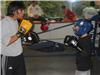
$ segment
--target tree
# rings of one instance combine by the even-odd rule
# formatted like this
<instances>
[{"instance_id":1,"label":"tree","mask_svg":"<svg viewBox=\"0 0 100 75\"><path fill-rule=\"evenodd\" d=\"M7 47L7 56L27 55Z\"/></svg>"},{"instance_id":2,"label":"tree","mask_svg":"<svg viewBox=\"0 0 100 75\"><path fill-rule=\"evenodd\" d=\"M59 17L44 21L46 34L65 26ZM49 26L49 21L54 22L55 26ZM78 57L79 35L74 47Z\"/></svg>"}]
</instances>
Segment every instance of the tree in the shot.
<instances>
[{"instance_id":1,"label":"tree","mask_svg":"<svg viewBox=\"0 0 100 75\"><path fill-rule=\"evenodd\" d=\"M62 16L61 11L61 7L63 4L63 2L61 1L42 1L41 0L40 5L42 8L46 16L56 17L57 16Z\"/></svg>"}]
</instances>

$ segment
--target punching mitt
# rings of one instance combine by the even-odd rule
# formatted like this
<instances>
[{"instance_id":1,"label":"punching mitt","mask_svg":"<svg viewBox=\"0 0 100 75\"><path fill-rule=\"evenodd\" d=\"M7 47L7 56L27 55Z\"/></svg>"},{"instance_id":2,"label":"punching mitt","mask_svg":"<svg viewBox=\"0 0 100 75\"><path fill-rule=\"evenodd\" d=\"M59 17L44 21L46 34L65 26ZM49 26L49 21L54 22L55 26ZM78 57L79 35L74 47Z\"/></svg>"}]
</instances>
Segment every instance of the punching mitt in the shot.
<instances>
[{"instance_id":1,"label":"punching mitt","mask_svg":"<svg viewBox=\"0 0 100 75\"><path fill-rule=\"evenodd\" d=\"M78 41L76 37L74 36L67 35L64 40L64 45L70 46L77 49L77 50L82 51L82 50L78 45Z\"/></svg>"},{"instance_id":2,"label":"punching mitt","mask_svg":"<svg viewBox=\"0 0 100 75\"><path fill-rule=\"evenodd\" d=\"M27 34L23 39L24 42L27 42L31 44L37 43L41 40L40 39L37 33L36 32L32 32L32 33Z\"/></svg>"},{"instance_id":3,"label":"punching mitt","mask_svg":"<svg viewBox=\"0 0 100 75\"><path fill-rule=\"evenodd\" d=\"M26 32L29 32L30 28L31 30L32 24L29 20L22 20L22 21L19 27L18 26L18 30L17 35L19 35L19 37L24 35L28 33Z\"/></svg>"}]
</instances>

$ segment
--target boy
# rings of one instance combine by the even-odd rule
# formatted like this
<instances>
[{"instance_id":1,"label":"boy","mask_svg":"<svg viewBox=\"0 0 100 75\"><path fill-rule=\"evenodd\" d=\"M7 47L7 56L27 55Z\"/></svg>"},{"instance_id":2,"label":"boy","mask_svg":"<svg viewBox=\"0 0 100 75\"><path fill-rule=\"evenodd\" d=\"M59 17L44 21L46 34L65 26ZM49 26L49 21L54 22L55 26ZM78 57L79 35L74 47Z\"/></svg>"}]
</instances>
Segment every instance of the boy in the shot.
<instances>
[{"instance_id":1,"label":"boy","mask_svg":"<svg viewBox=\"0 0 100 75\"><path fill-rule=\"evenodd\" d=\"M76 57L76 62L77 70L75 74L76 75L90 75L91 63L91 51L93 47L92 44L93 46L91 39L91 37L89 33L93 28L93 26L89 20L83 19L81 19L77 21L75 26L73 27L73 31L74 30L76 35L78 38L79 47L83 50L81 52L77 52Z\"/></svg>"},{"instance_id":2,"label":"boy","mask_svg":"<svg viewBox=\"0 0 100 75\"><path fill-rule=\"evenodd\" d=\"M26 75L26 72L24 60L23 52L21 44L21 38L20 38L18 33L17 35L18 29L18 24L17 19L22 19L24 15L24 6L22 2L20 1L12 1L9 5L7 9L7 15L3 20L2 18L1 25L1 30L2 28L1 33L1 52L2 60L1 58L2 62L1 60L2 64L2 75ZM12 43L11 45L7 45L10 43Z\"/></svg>"}]
</instances>

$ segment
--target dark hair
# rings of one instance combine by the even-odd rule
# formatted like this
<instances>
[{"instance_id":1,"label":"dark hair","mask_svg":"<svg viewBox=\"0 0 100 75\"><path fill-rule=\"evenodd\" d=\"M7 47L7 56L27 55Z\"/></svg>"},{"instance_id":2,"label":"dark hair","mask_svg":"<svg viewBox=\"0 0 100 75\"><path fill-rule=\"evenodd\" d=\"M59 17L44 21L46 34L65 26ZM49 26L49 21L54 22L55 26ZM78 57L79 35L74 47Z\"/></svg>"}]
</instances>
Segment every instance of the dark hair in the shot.
<instances>
[{"instance_id":1,"label":"dark hair","mask_svg":"<svg viewBox=\"0 0 100 75\"><path fill-rule=\"evenodd\" d=\"M38 4L38 2L36 1L32 1L32 3L34 3Z\"/></svg>"},{"instance_id":2,"label":"dark hair","mask_svg":"<svg viewBox=\"0 0 100 75\"><path fill-rule=\"evenodd\" d=\"M65 4L64 6L63 4L62 9L66 8Z\"/></svg>"},{"instance_id":3,"label":"dark hair","mask_svg":"<svg viewBox=\"0 0 100 75\"><path fill-rule=\"evenodd\" d=\"M95 3L96 2L92 1L90 2L90 6L95 7Z\"/></svg>"},{"instance_id":4,"label":"dark hair","mask_svg":"<svg viewBox=\"0 0 100 75\"><path fill-rule=\"evenodd\" d=\"M19 9L25 9L25 7L22 1L12 1L9 5L7 9L7 16L13 16L14 15L13 12Z\"/></svg>"}]
</instances>

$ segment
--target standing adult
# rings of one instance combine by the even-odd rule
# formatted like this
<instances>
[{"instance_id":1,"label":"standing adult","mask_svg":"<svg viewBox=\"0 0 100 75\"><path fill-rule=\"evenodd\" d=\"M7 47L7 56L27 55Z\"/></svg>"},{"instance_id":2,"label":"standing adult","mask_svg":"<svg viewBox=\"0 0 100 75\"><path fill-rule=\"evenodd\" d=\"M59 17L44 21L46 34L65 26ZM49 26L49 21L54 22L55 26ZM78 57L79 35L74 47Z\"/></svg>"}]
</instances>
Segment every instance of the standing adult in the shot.
<instances>
[{"instance_id":1,"label":"standing adult","mask_svg":"<svg viewBox=\"0 0 100 75\"><path fill-rule=\"evenodd\" d=\"M62 21L67 22L74 22L77 18L75 13L65 6L62 6L63 11L64 15L64 20Z\"/></svg>"},{"instance_id":2,"label":"standing adult","mask_svg":"<svg viewBox=\"0 0 100 75\"><path fill-rule=\"evenodd\" d=\"M44 14L42 8L39 6L37 1L32 1L32 4L28 7L27 12L28 17L32 19L34 21L41 21L42 23L46 21L46 20L43 16Z\"/></svg>"}]
</instances>

